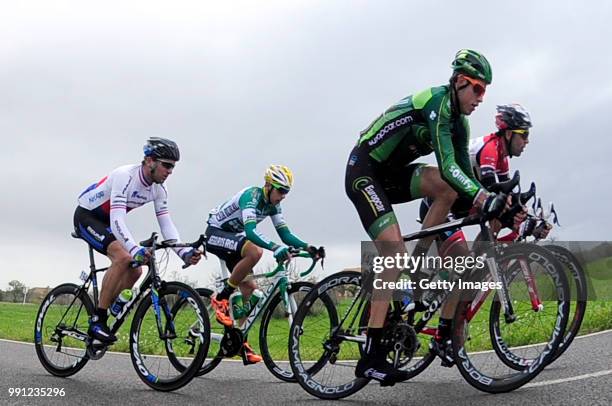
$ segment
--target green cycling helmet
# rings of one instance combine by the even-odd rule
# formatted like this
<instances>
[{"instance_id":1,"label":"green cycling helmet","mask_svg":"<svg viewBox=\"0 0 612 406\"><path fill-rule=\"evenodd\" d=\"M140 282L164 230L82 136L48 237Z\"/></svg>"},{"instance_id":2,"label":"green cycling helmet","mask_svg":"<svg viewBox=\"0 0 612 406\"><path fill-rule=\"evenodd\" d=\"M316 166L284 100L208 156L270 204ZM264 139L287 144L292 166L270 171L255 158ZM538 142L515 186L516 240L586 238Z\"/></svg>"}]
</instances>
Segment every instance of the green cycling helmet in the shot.
<instances>
[{"instance_id":1,"label":"green cycling helmet","mask_svg":"<svg viewBox=\"0 0 612 406\"><path fill-rule=\"evenodd\" d=\"M468 49L462 49L457 52L452 63L452 68L455 73L461 73L473 78L482 80L487 84L491 84L492 80L492 70L490 65L486 58L481 54L475 51Z\"/></svg>"}]
</instances>

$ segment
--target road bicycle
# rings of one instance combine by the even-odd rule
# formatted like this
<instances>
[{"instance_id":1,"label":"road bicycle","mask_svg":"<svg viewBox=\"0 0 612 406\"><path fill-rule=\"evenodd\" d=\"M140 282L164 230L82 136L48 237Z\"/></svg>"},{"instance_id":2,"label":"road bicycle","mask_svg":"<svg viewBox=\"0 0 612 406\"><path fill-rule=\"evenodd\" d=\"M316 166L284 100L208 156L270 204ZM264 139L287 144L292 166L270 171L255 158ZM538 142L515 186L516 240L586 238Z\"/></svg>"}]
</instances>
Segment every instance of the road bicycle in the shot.
<instances>
[{"instance_id":1,"label":"road bicycle","mask_svg":"<svg viewBox=\"0 0 612 406\"><path fill-rule=\"evenodd\" d=\"M427 229L403 237L404 241L411 241L455 229L478 224L486 246L481 245L478 255L485 259L483 268L467 271L460 277L466 281L500 283L501 287L492 295L490 290L463 290L453 318L452 348L455 362L465 380L476 388L491 393L506 392L522 386L538 374L552 357L559 345L568 319L568 283L560 264L548 250L531 244L520 244L508 247L493 244L486 217L477 214ZM354 377L355 362L362 356L372 291L373 274L347 271L330 276L318 283L305 298L298 309L292 325L289 343L289 355L291 367L301 386L312 395L326 399L337 399L355 393L367 384L369 380ZM434 360L426 344L432 331L427 324L451 293L447 288L432 292L428 306L418 319L413 319L414 313L404 311L398 299L393 301L387 316L384 341L388 349L388 359L397 368L408 371L410 376L416 375ZM520 358L531 361L519 369L503 364L492 349L491 340L512 351L508 355L520 353ZM311 308L332 301L335 305L323 319L310 317ZM544 344L525 346L523 333L538 326L539 336L535 342ZM496 186L506 195L518 184L519 177L517 173L511 181ZM426 351L424 357L415 356L420 352Z\"/></svg>"},{"instance_id":2,"label":"road bicycle","mask_svg":"<svg viewBox=\"0 0 612 406\"><path fill-rule=\"evenodd\" d=\"M265 365L274 376L284 381L296 382L287 362L278 362L288 357L286 352L289 334L289 329L298 306L303 298L312 288L312 283L302 281L294 282L289 280L286 262L279 262L273 271L252 277L256 280L265 279L269 284L255 305L244 309L245 314L241 324L237 322L234 327L225 327L215 322L211 328L211 345L209 351L211 355L206 360L196 376L201 376L210 372L225 358L231 358L239 354L249 333L259 320L259 345ZM325 253L322 247L314 256L305 251L297 249L290 249L291 258L312 258L309 268L299 274L299 278L307 277L314 269L318 261L323 260ZM206 288L195 289L200 295L209 313L211 319L215 320L215 312L210 303L210 299L216 292ZM221 290L229 276L227 269L222 262L223 275L215 280L216 289ZM190 336L185 338L185 342L190 342L194 339Z\"/></svg>"},{"instance_id":3,"label":"road bicycle","mask_svg":"<svg viewBox=\"0 0 612 406\"><path fill-rule=\"evenodd\" d=\"M165 282L159 275L155 254L158 249L189 247L196 249L204 243L204 235L192 243L178 243L174 240L157 242L158 234L154 232L149 239L140 243L142 247L148 248L151 255L147 263L148 271L140 286L136 288L132 299L123 306L110 327L112 334L116 333L127 319L132 309L136 309L131 322L129 337L129 348L133 365L140 379L152 388L161 391L171 391L182 387L191 381L200 368L208 351L210 336L210 325L207 311L198 293L188 285L178 282ZM53 288L42 302L36 317L35 330L35 345L37 356L46 370L55 376L66 377L73 375L83 368L89 360L98 360L106 353L108 346L92 339L87 332L91 318L98 306L98 273L106 271L109 267L96 269L93 250L89 245L90 272L81 272L82 285L66 283ZM195 339L188 347L181 338L186 328ZM183 368L179 372L170 362L169 357L180 358ZM73 232L73 238L82 238ZM92 297L88 292L92 287ZM133 262L132 267L140 265Z\"/></svg>"}]
</instances>

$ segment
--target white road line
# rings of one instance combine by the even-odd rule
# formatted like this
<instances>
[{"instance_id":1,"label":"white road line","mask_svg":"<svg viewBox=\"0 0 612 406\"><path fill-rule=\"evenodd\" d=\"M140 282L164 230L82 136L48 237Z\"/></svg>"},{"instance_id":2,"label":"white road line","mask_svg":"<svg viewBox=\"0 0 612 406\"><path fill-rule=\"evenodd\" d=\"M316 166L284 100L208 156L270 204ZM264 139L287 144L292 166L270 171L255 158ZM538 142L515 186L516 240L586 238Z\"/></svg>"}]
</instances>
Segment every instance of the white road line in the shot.
<instances>
[{"instance_id":1,"label":"white road line","mask_svg":"<svg viewBox=\"0 0 612 406\"><path fill-rule=\"evenodd\" d=\"M592 373L577 376L566 378L552 380L526 384L524 387L525 388L537 387L551 385L568 382L585 379L608 375L612 374L612 370L603 370L605 371L600 371Z\"/></svg>"},{"instance_id":2,"label":"white road line","mask_svg":"<svg viewBox=\"0 0 612 406\"><path fill-rule=\"evenodd\" d=\"M578 339L586 338L603 334L612 333L612 329L597 332L588 334L574 337ZM25 342L6 339L0 339L0 342L8 342L18 344L22 344L34 346L34 343ZM513 347L513 349L520 349L544 345L546 343L539 343L517 347ZM130 355L129 352L123 352L107 351L106 354L126 355ZM483 354L490 353L494 352L494 350L486 350L473 353L474 354ZM228 361L233 362L242 362L242 360L236 359L224 359L224 362ZM287 360L278 360L277 363L290 362ZM352 362L356 363L358 360L345 360L345 362Z\"/></svg>"},{"instance_id":3,"label":"white road line","mask_svg":"<svg viewBox=\"0 0 612 406\"><path fill-rule=\"evenodd\" d=\"M0 342L5 342L17 344L20 344L32 346L36 345L34 343L18 341L6 339L0 339ZM110 354L124 356L130 356L129 352L106 351L106 354ZM230 359L224 358L223 362L238 362L242 363L243 361L240 359ZM77 349L80 350L82 349Z\"/></svg>"}]
</instances>

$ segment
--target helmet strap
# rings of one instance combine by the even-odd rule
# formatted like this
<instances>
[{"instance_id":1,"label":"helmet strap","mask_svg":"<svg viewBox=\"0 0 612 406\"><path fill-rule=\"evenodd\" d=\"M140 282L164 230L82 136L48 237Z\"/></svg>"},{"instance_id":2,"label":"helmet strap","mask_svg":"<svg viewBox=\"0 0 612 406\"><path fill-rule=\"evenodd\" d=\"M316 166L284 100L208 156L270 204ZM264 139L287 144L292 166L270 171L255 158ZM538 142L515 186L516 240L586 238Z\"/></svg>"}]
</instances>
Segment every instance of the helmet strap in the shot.
<instances>
[{"instance_id":1,"label":"helmet strap","mask_svg":"<svg viewBox=\"0 0 612 406\"><path fill-rule=\"evenodd\" d=\"M263 190L264 197L264 201L268 203L270 202L270 197L271 185L264 185Z\"/></svg>"},{"instance_id":2,"label":"helmet strap","mask_svg":"<svg viewBox=\"0 0 612 406\"><path fill-rule=\"evenodd\" d=\"M155 181L155 177L154 176L155 172L159 165L157 161L154 161L151 167L150 171L151 175L151 180L150 178L151 183L160 183Z\"/></svg>"},{"instance_id":3,"label":"helmet strap","mask_svg":"<svg viewBox=\"0 0 612 406\"><path fill-rule=\"evenodd\" d=\"M511 135L509 139L506 140L504 134L504 139L506 143L506 147L508 155L508 157L512 158L513 156L511 146L513 135ZM506 131L508 130L503 130Z\"/></svg>"},{"instance_id":4,"label":"helmet strap","mask_svg":"<svg viewBox=\"0 0 612 406\"><path fill-rule=\"evenodd\" d=\"M458 76L457 74L453 74L450 79L450 84L451 112L453 116L460 115L461 110L460 109L459 99L458 95L458 91L469 85L467 84L459 88L456 87L456 84Z\"/></svg>"}]
</instances>

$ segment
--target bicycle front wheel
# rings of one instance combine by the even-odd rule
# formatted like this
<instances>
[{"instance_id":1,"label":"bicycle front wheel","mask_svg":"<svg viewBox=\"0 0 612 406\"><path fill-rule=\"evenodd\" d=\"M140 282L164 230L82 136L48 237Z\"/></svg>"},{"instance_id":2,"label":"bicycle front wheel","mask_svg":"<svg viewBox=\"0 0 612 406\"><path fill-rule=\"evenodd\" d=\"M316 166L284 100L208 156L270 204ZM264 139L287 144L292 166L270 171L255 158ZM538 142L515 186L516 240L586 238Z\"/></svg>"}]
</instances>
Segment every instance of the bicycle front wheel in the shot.
<instances>
[{"instance_id":1,"label":"bicycle front wheel","mask_svg":"<svg viewBox=\"0 0 612 406\"><path fill-rule=\"evenodd\" d=\"M491 393L507 392L518 388L537 376L547 364L559 346L568 320L569 307L568 298L569 293L567 279L561 266L551 253L541 247L530 244L521 244L504 248L503 254L495 259L501 276L507 289L512 315L504 315L499 297L501 290L464 290L455 314L453 328L453 348L458 369L468 383L480 390ZM472 282L492 282L491 278L486 269L473 275Z\"/></svg>"},{"instance_id":2,"label":"bicycle front wheel","mask_svg":"<svg viewBox=\"0 0 612 406\"><path fill-rule=\"evenodd\" d=\"M288 346L290 326L292 322L292 315L296 314L298 306L314 285L307 282L291 283L291 287L287 292L289 296L289 304L290 308L285 304L280 291L279 291L272 297L263 314L259 332L259 344L264 362L271 373L276 377L287 382L297 382L288 362L279 362L279 360L287 360L288 356L287 350Z\"/></svg>"},{"instance_id":3,"label":"bicycle front wheel","mask_svg":"<svg viewBox=\"0 0 612 406\"><path fill-rule=\"evenodd\" d=\"M570 321L566 330L565 335L550 363L554 362L557 359L567 350L579 331L586 312L588 291L588 285L585 273L581 264L571 251L563 247L552 245L545 245L544 247L553 253L556 259L565 267L570 287Z\"/></svg>"},{"instance_id":4,"label":"bicycle front wheel","mask_svg":"<svg viewBox=\"0 0 612 406\"><path fill-rule=\"evenodd\" d=\"M141 302L134 316L130 333L130 351L133 364L141 380L154 389L161 391L170 391L178 389L190 382L202 365L208 351L210 336L210 326L207 312L197 292L187 285L177 282L164 282L161 289L157 292L153 289Z\"/></svg>"}]
</instances>

